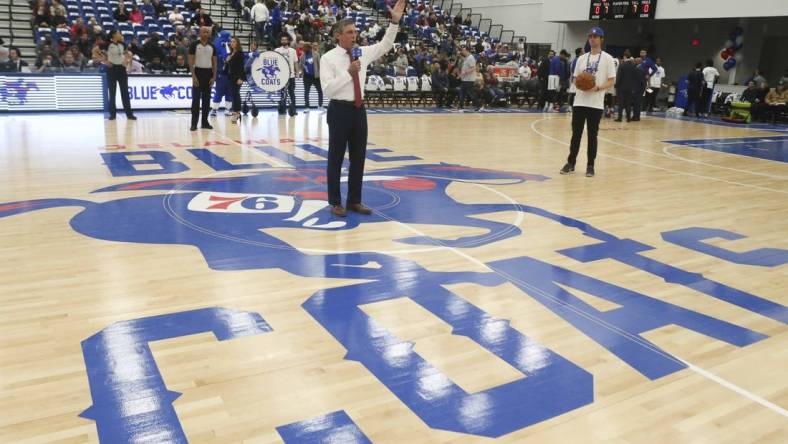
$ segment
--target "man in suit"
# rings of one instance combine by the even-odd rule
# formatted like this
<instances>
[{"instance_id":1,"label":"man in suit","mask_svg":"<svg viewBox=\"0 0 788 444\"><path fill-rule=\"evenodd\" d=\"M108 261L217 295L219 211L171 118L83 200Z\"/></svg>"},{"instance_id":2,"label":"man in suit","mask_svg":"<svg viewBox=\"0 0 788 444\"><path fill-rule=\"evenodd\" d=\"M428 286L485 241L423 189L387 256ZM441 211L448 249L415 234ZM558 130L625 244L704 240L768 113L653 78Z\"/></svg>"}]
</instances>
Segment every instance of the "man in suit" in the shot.
<instances>
[{"instance_id":1,"label":"man in suit","mask_svg":"<svg viewBox=\"0 0 788 444\"><path fill-rule=\"evenodd\" d=\"M639 70L633 59L625 54L625 58L618 68L618 72L616 77L615 88L619 103L618 117L614 120L621 123L624 112L628 123L632 120L632 111L634 95L639 83Z\"/></svg>"}]
</instances>

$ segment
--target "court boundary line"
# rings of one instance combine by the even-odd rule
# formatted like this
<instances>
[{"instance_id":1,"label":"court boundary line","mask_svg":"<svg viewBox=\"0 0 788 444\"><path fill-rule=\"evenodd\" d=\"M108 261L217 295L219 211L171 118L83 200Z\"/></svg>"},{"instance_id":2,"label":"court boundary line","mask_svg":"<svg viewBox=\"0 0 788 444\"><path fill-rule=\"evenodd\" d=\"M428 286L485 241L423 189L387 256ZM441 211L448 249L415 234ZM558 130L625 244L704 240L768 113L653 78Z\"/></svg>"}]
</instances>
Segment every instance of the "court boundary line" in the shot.
<instances>
[{"instance_id":1,"label":"court boundary line","mask_svg":"<svg viewBox=\"0 0 788 444\"><path fill-rule=\"evenodd\" d=\"M761 190L766 191L770 191L784 194L788 194L788 190L784 191L766 187L727 180L719 178L681 171L640 162L611 155L609 154L599 153L598 157L605 157L640 166L665 171L674 174L704 179ZM539 131L535 126L539 122L551 119L537 119L530 124L531 130L541 136L566 146L571 144L560 140ZM602 138L603 140L608 141L607 139Z\"/></svg>"}]
</instances>

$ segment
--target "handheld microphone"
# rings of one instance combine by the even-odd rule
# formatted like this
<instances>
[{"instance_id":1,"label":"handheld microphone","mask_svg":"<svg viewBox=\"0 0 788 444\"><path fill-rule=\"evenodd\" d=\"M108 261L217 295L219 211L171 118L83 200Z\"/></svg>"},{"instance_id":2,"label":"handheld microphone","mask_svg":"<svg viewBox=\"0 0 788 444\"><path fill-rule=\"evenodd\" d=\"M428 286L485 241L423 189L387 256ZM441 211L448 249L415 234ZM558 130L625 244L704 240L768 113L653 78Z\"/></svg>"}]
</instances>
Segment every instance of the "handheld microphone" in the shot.
<instances>
[{"instance_id":1,"label":"handheld microphone","mask_svg":"<svg viewBox=\"0 0 788 444\"><path fill-rule=\"evenodd\" d=\"M360 47L356 46L352 48L351 53L352 59L355 61L359 59L362 55L362 51Z\"/></svg>"}]
</instances>

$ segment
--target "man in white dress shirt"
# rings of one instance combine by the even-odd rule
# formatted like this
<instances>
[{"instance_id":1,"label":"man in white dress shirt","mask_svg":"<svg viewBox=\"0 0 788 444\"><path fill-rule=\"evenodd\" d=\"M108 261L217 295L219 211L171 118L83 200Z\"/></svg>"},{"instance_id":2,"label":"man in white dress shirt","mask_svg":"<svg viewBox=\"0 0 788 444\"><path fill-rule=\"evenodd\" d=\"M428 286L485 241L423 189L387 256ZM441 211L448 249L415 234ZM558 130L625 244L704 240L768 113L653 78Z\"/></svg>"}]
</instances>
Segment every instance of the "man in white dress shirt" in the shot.
<instances>
[{"instance_id":1,"label":"man in white dress shirt","mask_svg":"<svg viewBox=\"0 0 788 444\"><path fill-rule=\"evenodd\" d=\"M340 217L346 216L346 210L342 205L340 186L341 169L346 151L349 145L349 161L347 209L362 214L369 215L373 211L361 203L363 175L367 141L367 119L363 101L363 86L366 81L366 69L369 64L378 59L392 49L407 0L399 0L391 10L391 22L381 42L370 46L355 48L357 33L354 21L350 19L344 19L338 22L333 31L333 35L337 42L337 47L323 55L321 59L320 78L323 91L330 101L327 113L327 121L329 128L329 152L327 170L328 199L333 214Z\"/></svg>"}]
</instances>

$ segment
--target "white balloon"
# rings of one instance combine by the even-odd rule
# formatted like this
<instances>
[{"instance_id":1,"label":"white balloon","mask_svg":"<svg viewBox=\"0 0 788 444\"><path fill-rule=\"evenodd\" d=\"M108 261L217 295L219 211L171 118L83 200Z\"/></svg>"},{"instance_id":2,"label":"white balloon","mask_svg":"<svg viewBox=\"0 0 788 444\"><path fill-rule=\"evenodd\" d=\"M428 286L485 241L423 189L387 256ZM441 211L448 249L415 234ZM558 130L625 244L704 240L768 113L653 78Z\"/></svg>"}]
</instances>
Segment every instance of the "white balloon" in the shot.
<instances>
[{"instance_id":1,"label":"white balloon","mask_svg":"<svg viewBox=\"0 0 788 444\"><path fill-rule=\"evenodd\" d=\"M734 59L738 62L741 62L743 58L743 55L741 53L737 53L734 55Z\"/></svg>"},{"instance_id":2,"label":"white balloon","mask_svg":"<svg viewBox=\"0 0 788 444\"><path fill-rule=\"evenodd\" d=\"M742 45L743 41L743 36L741 35L736 38L735 43L737 47L741 45Z\"/></svg>"},{"instance_id":3,"label":"white balloon","mask_svg":"<svg viewBox=\"0 0 788 444\"><path fill-rule=\"evenodd\" d=\"M734 43L733 41L729 39L725 43L725 49L733 47Z\"/></svg>"}]
</instances>

